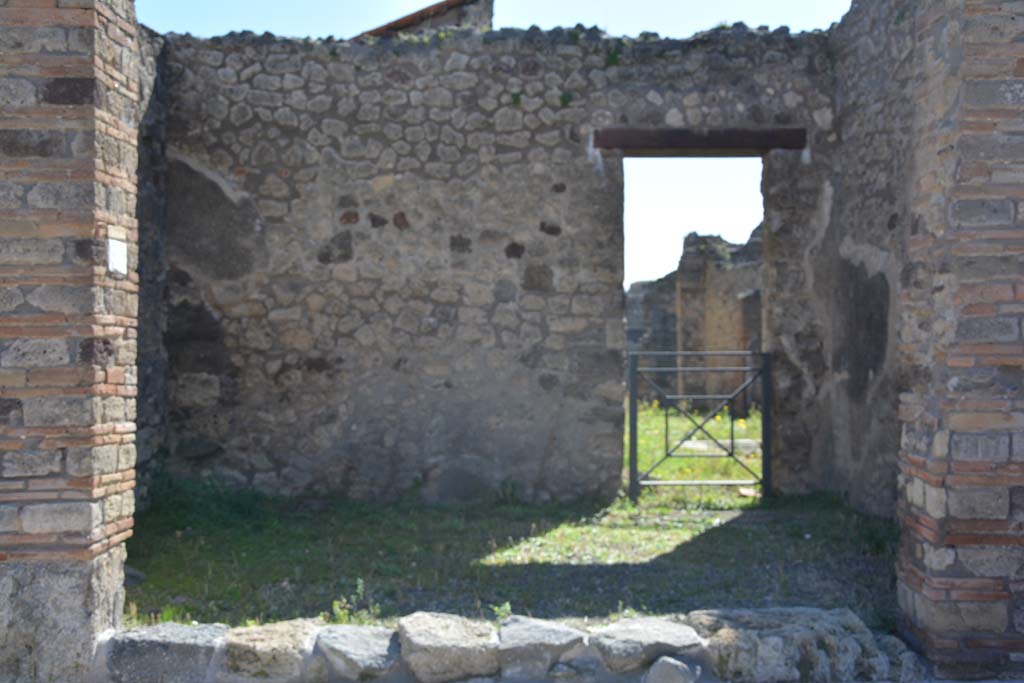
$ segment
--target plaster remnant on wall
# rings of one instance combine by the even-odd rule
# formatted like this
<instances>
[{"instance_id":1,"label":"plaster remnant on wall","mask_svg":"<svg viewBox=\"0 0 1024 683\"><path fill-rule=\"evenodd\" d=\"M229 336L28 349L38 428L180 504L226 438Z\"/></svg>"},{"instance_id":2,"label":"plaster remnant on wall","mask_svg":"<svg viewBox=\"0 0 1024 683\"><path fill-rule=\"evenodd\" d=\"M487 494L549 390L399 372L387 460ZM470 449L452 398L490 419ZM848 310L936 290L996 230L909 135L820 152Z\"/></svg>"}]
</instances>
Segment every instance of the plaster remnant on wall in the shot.
<instances>
[{"instance_id":1,"label":"plaster remnant on wall","mask_svg":"<svg viewBox=\"0 0 1024 683\"><path fill-rule=\"evenodd\" d=\"M839 246L839 254L845 259L857 265L863 266L867 271L869 275L875 275L881 273L888 273L892 263L893 256L891 252L874 245L865 243L856 243L848 234L843 239Z\"/></svg>"}]
</instances>

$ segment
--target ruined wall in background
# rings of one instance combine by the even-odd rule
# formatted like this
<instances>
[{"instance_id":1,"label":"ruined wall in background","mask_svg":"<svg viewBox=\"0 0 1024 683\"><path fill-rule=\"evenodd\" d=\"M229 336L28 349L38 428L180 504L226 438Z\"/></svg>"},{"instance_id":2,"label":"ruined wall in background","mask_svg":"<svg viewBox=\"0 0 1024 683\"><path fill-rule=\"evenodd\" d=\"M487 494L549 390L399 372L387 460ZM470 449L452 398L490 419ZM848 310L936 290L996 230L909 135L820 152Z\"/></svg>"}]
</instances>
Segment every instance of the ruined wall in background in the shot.
<instances>
[{"instance_id":1,"label":"ruined wall in background","mask_svg":"<svg viewBox=\"0 0 1024 683\"><path fill-rule=\"evenodd\" d=\"M828 167L830 122L832 84L824 34L757 33L738 26L683 41L619 41L582 31L470 33L363 44L289 41L242 36L206 41L171 36L167 54L169 97L167 208L169 403L169 468L181 474L207 474L281 493L338 492L356 497L396 496L416 488L427 500L457 500L503 489L532 501L611 493L618 488L622 453L622 159L587 149L591 130L612 125L744 127L807 126L814 162L787 169L765 204L773 212L793 205L793 185L816 197Z\"/></svg>"},{"instance_id":2,"label":"ruined wall in background","mask_svg":"<svg viewBox=\"0 0 1024 683\"><path fill-rule=\"evenodd\" d=\"M658 280L633 283L626 294L626 325L627 347L629 351L644 351L659 352L674 351L676 347L676 306L675 287L676 273L672 272ZM648 375L638 383L638 392L643 401L662 400L662 394L668 395L675 394L672 374L661 374L654 376ZM641 366L648 367L656 366L675 367L675 358L647 356Z\"/></svg>"},{"instance_id":3,"label":"ruined wall in background","mask_svg":"<svg viewBox=\"0 0 1024 683\"><path fill-rule=\"evenodd\" d=\"M677 341L679 351L761 351L761 340L762 228L757 228L745 245L731 244L716 236L703 236L693 233L686 237L676 279ZM732 393L743 383L744 375L731 373L690 374L678 376L680 393L697 394L715 394ZM690 359L686 364L710 367L734 366L746 363L734 357L708 357L701 359ZM760 398L748 393L740 397L740 405L745 405L750 398ZM704 410L717 405L717 401L712 404L698 403Z\"/></svg>"}]
</instances>

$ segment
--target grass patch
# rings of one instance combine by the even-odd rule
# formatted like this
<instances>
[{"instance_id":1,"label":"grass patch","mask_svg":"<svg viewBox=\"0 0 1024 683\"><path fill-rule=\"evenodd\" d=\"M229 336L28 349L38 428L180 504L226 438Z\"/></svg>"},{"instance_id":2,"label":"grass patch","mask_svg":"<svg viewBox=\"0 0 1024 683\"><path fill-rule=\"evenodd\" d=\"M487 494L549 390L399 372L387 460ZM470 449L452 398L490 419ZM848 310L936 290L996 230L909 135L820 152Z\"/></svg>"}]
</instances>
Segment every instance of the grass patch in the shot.
<instances>
[{"instance_id":1,"label":"grass patch","mask_svg":"<svg viewBox=\"0 0 1024 683\"><path fill-rule=\"evenodd\" d=\"M860 516L827 497L781 499L745 509L711 510L674 498L677 492L645 496L637 507L622 498L608 507L593 503L543 506L427 507L416 504L373 505L348 502L297 501L222 490L205 483L163 482L154 494L155 506L138 516L135 537L129 541L129 563L146 574L147 580L128 589L129 622L144 623L173 620L246 624L322 614L339 623L393 623L398 616L420 609L441 610L488 619L512 612L550 618L601 620L632 613L669 613L709 607L795 605L852 608L877 629L894 624L894 525L889 521Z\"/></svg>"},{"instance_id":2,"label":"grass patch","mask_svg":"<svg viewBox=\"0 0 1024 683\"><path fill-rule=\"evenodd\" d=\"M872 627L890 631L896 621L894 564L897 533L893 521L859 515L828 496L770 499L739 495L735 486L647 490L636 507L623 497L609 505L586 501L570 505L522 506L510 495L484 507L430 507L407 501L389 505L337 501L285 499L222 489L211 483L163 480L154 487L151 508L137 517L135 536L128 543L130 565L146 573L147 581L128 589L128 618L131 623L196 620L240 625L321 614L334 623L393 623L399 616L420 609L447 611L490 620L514 613L550 618L603 620L636 613L670 613L715 607L798 605L852 608ZM659 478L686 479L746 478L750 475L727 459L673 459L655 472ZM640 467L649 467L664 450L665 414L656 404L644 404L637 418ZM755 412L735 425L737 439L760 439L761 417ZM672 443L684 436L692 423L670 412L667 422ZM706 429L718 440L728 439L729 423L725 417L710 421ZM759 473L760 452L743 455L743 462ZM694 445L682 451L706 452Z\"/></svg>"}]
</instances>

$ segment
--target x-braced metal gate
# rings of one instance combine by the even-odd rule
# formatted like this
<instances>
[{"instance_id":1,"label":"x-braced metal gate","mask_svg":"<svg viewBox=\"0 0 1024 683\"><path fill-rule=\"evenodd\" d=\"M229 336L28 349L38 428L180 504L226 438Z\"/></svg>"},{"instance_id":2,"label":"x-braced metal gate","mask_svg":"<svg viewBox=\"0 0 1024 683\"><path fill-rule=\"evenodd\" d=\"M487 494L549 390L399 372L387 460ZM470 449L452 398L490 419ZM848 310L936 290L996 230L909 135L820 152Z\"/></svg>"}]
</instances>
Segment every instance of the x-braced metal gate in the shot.
<instances>
[{"instance_id":1,"label":"x-braced metal gate","mask_svg":"<svg viewBox=\"0 0 1024 683\"><path fill-rule=\"evenodd\" d=\"M635 503L643 486L761 486L763 496L769 495L771 487L772 372L770 354L738 351L700 352L638 352L629 352L628 361L629 410L629 496ZM665 413L665 429L664 450L644 472L640 472L638 452L638 406L641 381L653 388ZM761 442L762 466L760 476L738 457L735 434L736 406L739 399L750 399L759 380L762 417ZM751 475L749 479L716 480L712 479L684 480L667 480L651 478L654 471L665 462L678 458L730 458ZM697 391L687 392L695 384L687 378L722 374L743 378L733 388L715 393L708 392L706 382L699 382ZM728 410L729 422L728 446L709 432L707 425L724 410ZM720 451L712 453L684 453L685 444L698 433L705 435ZM673 441L670 437L669 415L672 411L688 419L692 425L681 439ZM665 376L674 381L676 389L667 389L666 385ZM694 408L702 405L712 406L702 415ZM667 367L661 364L667 361L672 364Z\"/></svg>"}]
</instances>

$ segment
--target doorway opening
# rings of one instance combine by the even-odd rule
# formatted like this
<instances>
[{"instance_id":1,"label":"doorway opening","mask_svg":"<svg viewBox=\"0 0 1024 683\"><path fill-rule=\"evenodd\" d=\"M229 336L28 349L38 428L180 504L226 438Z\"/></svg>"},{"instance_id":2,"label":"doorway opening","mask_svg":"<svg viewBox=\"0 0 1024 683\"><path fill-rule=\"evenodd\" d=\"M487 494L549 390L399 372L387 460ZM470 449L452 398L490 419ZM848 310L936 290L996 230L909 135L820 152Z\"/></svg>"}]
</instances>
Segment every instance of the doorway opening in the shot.
<instances>
[{"instance_id":1,"label":"doorway opening","mask_svg":"<svg viewBox=\"0 0 1024 683\"><path fill-rule=\"evenodd\" d=\"M624 159L624 287L626 291L627 386L624 455L629 494L636 501L642 489L684 488L675 495L689 501L708 499L731 507L759 497L770 490L768 455L770 451L771 407L770 357L761 354L762 241L764 208L761 186L763 163L756 150L736 147L746 139L741 133L723 142L732 148L711 150L710 157L697 157L698 151L663 143L687 142L685 131L674 132L678 139L638 140L649 145Z\"/></svg>"}]
</instances>

